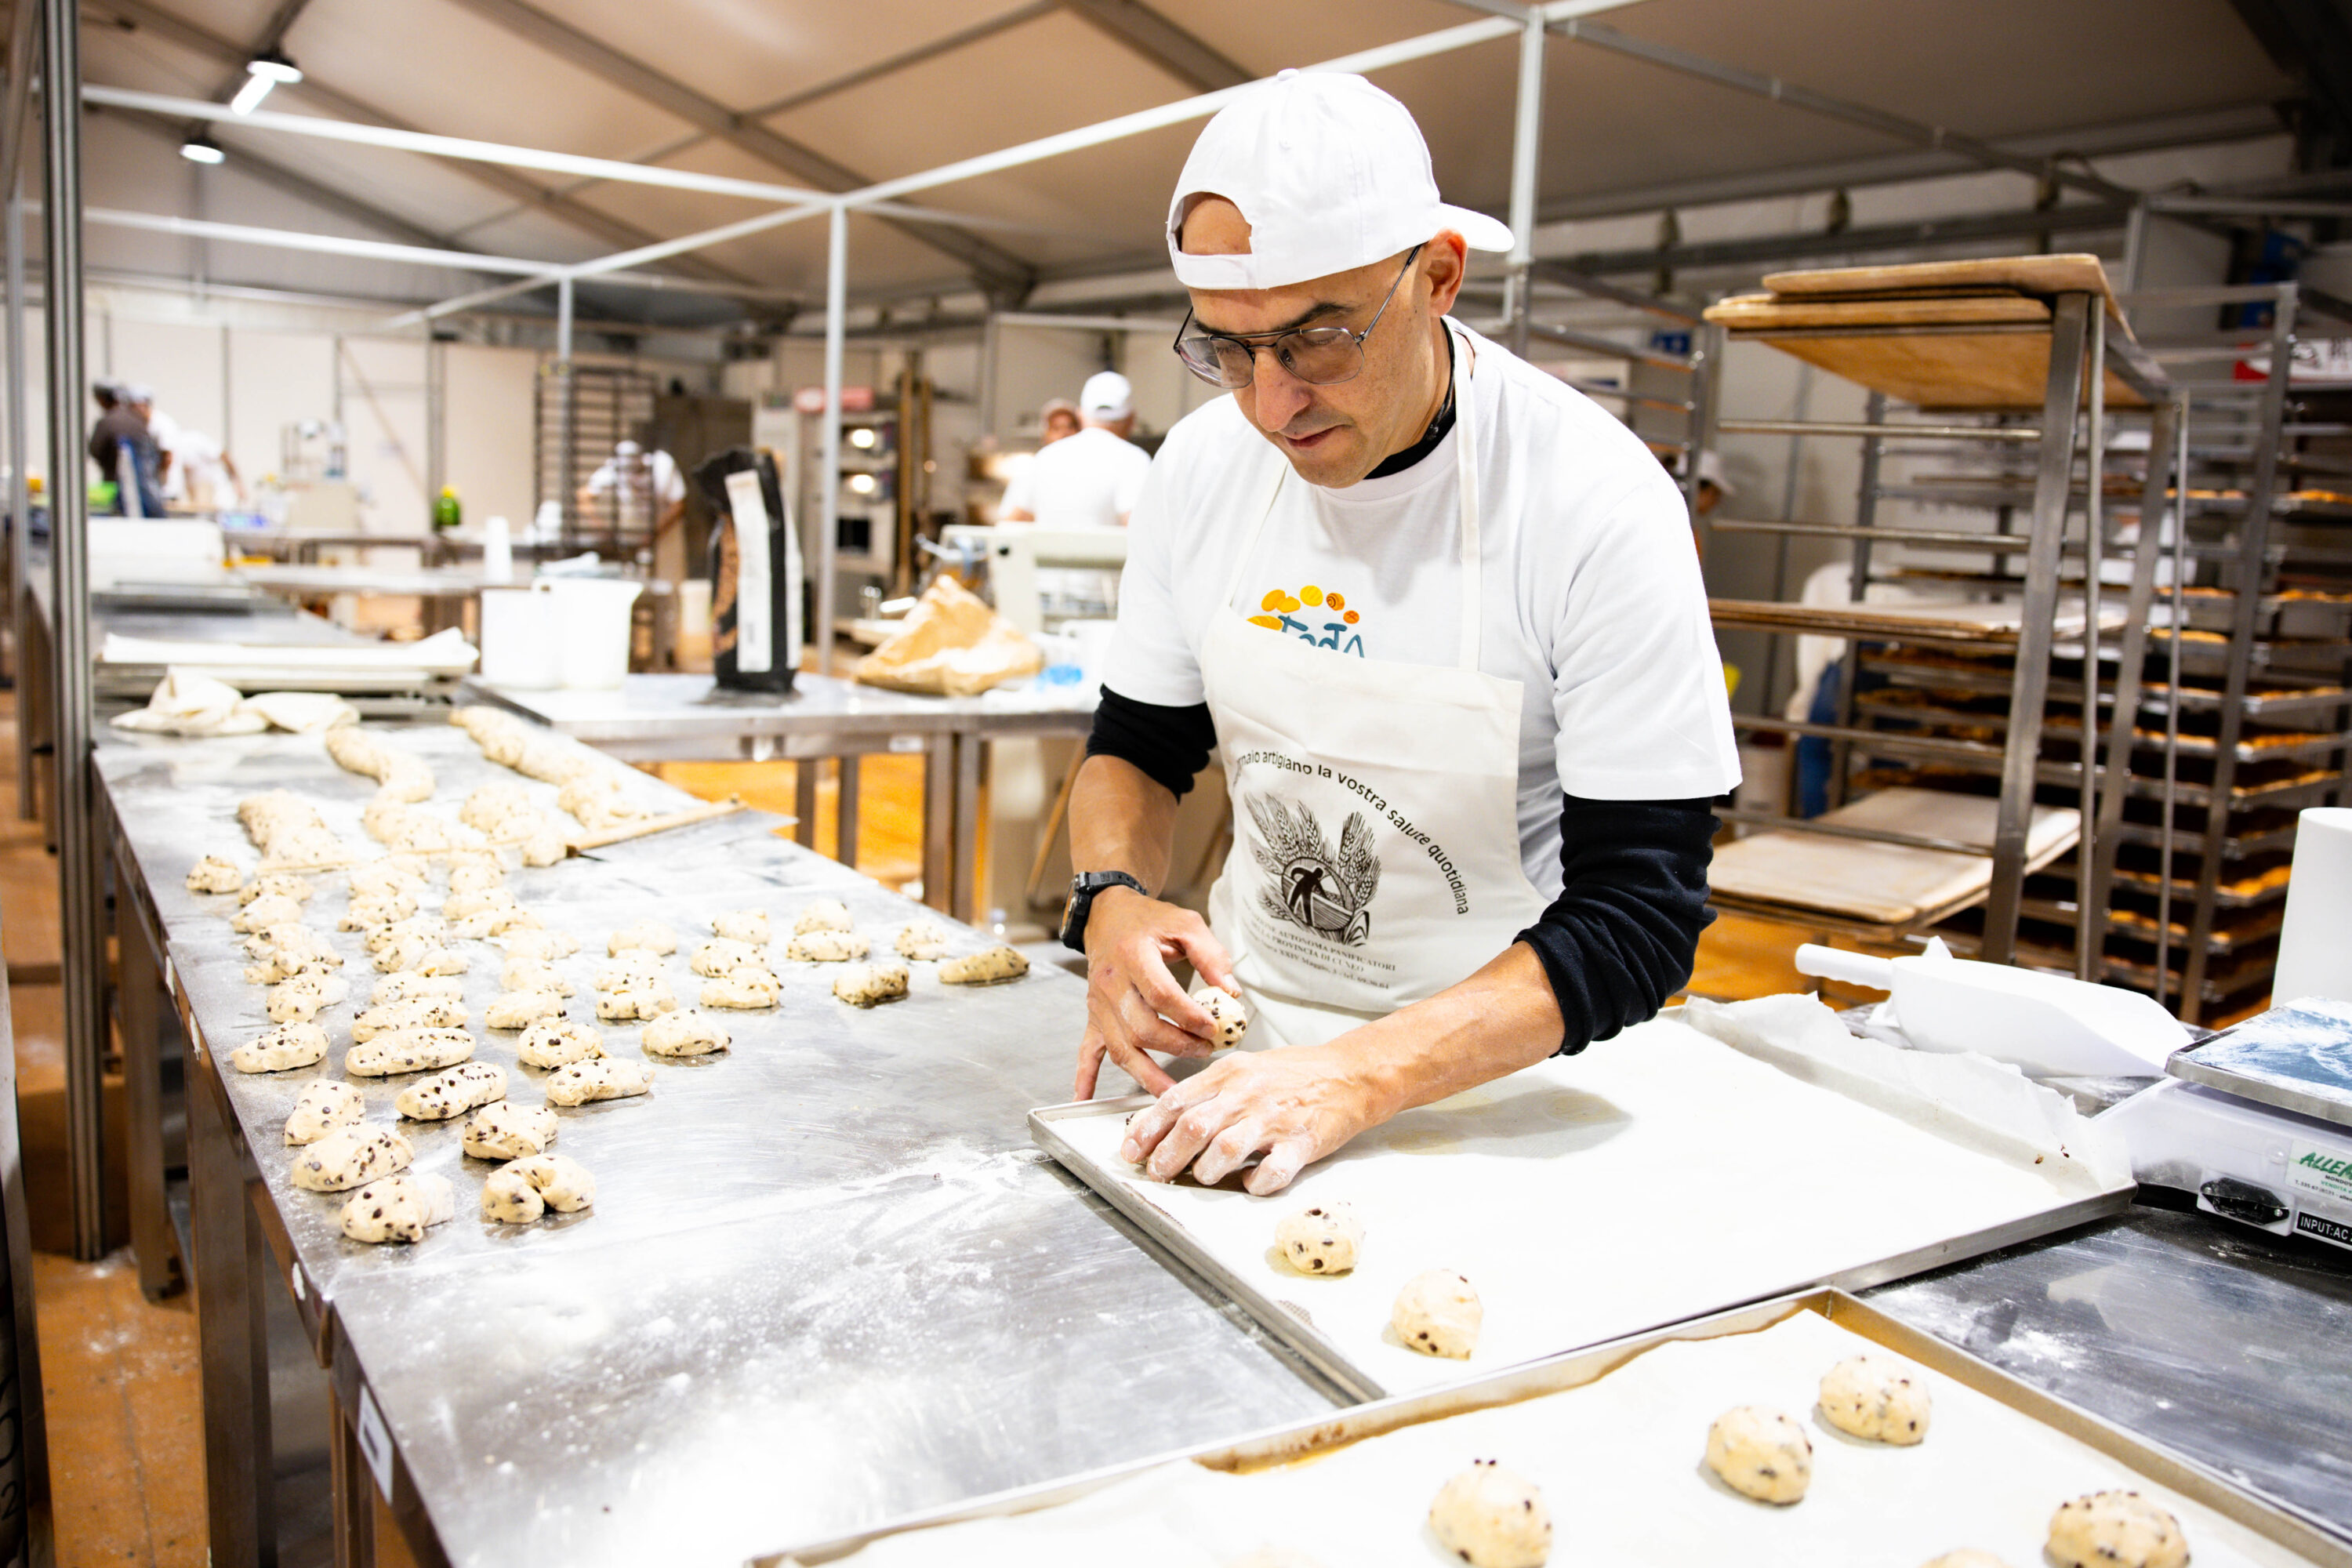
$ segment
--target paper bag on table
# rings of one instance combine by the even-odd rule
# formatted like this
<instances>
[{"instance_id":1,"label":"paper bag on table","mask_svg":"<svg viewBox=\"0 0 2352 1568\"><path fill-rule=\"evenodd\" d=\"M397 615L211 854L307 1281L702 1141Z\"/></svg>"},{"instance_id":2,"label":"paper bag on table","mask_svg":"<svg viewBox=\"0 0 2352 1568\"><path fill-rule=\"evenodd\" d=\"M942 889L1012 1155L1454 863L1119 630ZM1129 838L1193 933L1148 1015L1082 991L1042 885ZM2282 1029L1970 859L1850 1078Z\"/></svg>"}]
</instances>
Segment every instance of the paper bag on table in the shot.
<instances>
[{"instance_id":1,"label":"paper bag on table","mask_svg":"<svg viewBox=\"0 0 2352 1568\"><path fill-rule=\"evenodd\" d=\"M954 579L941 575L924 595L897 634L858 662L853 673L858 681L898 690L934 695L970 696L1039 672L1045 662L1042 651L1021 631Z\"/></svg>"}]
</instances>

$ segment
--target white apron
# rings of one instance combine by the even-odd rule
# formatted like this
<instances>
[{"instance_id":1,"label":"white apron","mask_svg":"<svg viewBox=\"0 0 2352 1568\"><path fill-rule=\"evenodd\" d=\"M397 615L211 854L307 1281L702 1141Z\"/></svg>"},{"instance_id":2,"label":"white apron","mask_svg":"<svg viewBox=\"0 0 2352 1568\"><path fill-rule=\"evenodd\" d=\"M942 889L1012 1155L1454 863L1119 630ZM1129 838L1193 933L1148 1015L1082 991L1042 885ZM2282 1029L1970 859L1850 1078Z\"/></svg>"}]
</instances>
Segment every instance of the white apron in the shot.
<instances>
[{"instance_id":1,"label":"white apron","mask_svg":"<svg viewBox=\"0 0 2352 1568\"><path fill-rule=\"evenodd\" d=\"M1522 685L1478 669L1482 609L1474 396L1457 397L1461 636L1454 668L1354 658L1250 624L1235 606L1259 536L1290 471L1285 462L1204 636L1200 665L1233 799L1234 846L1209 900L1211 927L1230 954L1252 1018L1252 1046L1318 1044L1460 983L1499 953L1542 913L1546 901L1524 873L1516 816Z\"/></svg>"}]
</instances>

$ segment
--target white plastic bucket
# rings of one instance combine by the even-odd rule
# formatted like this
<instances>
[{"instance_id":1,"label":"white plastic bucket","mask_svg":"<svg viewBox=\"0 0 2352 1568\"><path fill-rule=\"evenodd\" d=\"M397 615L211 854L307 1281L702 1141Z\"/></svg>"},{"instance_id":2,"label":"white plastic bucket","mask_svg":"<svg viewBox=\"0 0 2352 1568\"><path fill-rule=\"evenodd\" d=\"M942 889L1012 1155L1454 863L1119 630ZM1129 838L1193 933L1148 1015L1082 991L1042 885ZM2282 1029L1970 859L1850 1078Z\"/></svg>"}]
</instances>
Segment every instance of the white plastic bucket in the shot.
<instances>
[{"instance_id":1,"label":"white plastic bucket","mask_svg":"<svg viewBox=\"0 0 2352 1568\"><path fill-rule=\"evenodd\" d=\"M487 683L520 689L545 689L562 685L554 597L543 587L486 588L480 595L480 673Z\"/></svg>"},{"instance_id":2,"label":"white plastic bucket","mask_svg":"<svg viewBox=\"0 0 2352 1568\"><path fill-rule=\"evenodd\" d=\"M556 578L548 583L553 600L561 686L572 689L615 689L623 684L629 662L633 603L642 590L641 583L611 579Z\"/></svg>"}]
</instances>

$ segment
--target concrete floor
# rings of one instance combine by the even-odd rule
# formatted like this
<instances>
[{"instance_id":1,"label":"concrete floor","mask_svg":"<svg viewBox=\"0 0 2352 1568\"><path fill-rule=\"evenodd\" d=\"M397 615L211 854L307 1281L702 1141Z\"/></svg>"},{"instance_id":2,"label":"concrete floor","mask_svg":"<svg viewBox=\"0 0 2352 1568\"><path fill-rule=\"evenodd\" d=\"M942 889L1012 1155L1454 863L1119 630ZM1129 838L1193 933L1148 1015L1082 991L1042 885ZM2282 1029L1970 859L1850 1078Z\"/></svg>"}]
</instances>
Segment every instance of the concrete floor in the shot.
<instances>
[{"instance_id":1,"label":"concrete floor","mask_svg":"<svg viewBox=\"0 0 2352 1568\"><path fill-rule=\"evenodd\" d=\"M118 1249L95 1265L73 1262L66 1169L56 868L36 824L16 819L14 694L0 691L0 942L9 971L37 1298L60 1565L114 1564L199 1568L205 1561L202 1431L194 1315L185 1293L159 1305L143 1300L128 1250ZM868 757L861 776L860 868L898 887L920 877L921 759ZM1801 988L1790 958L1803 933L1747 921L1719 920L1704 938L1692 988L1702 994L1733 998ZM705 799L740 793L751 805L790 814L793 798L793 763L667 763L652 770ZM307 1400L280 1413L281 1503L302 1513L283 1543L288 1563L316 1560L324 1499L309 1497L297 1477L310 1477L310 1439ZM106 1083L110 1127L109 1210L119 1227L123 1203L121 1080ZM829 775L821 784L818 844L834 843L835 785Z\"/></svg>"}]
</instances>

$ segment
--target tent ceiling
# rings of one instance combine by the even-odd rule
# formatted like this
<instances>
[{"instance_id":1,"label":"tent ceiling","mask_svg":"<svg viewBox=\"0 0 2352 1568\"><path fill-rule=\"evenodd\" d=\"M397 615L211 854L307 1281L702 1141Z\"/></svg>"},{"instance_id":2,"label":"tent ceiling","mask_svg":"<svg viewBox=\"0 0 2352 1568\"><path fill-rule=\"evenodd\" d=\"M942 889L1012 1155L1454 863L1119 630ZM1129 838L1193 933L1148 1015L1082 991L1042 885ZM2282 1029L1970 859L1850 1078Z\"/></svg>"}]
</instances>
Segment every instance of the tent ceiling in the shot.
<instances>
[{"instance_id":1,"label":"tent ceiling","mask_svg":"<svg viewBox=\"0 0 2352 1568\"><path fill-rule=\"evenodd\" d=\"M1227 64L1257 74L1456 25L1479 14L1448 0L1151 0L1141 33L1086 14L1103 0L865 0L855 7L794 0L309 0L297 8L284 45L310 79L274 96L271 109L351 118L353 100L428 131L787 184L817 184L793 148L856 179L898 175L1188 96ZM2293 92L2226 0L2137 0L2123 21L2111 0L1816 0L1767 7L1748 0L1638 0L1596 19L1628 34L1982 138L2063 138L2071 132L2207 110L2253 110ZM94 139L89 197L95 204L415 241L419 230L474 248L569 261L622 247L631 234L666 237L725 224L760 210L740 199L520 172L501 174L413 155L219 126L230 166L194 172L173 156L177 128L149 121L143 133ZM1676 184L1849 162L1912 150L1902 142L1580 44L1554 40L1547 78L1541 205L1583 210ZM926 194L923 203L1032 226L973 235L997 261L1051 277L1153 253L1169 184L1196 127L1187 125ZM87 0L83 62L92 82L211 99L235 73L234 51L261 40L284 0ZM1515 45L1506 40L1381 73L1427 129L1449 197L1496 211L1507 202ZM971 278L972 260L894 224L859 217L852 226L854 283L860 290L957 287ZM815 221L715 247L687 266L817 295L823 287L824 225ZM214 275L354 279L346 263L236 248L215 253ZM237 163L263 158L349 199L290 222L286 180L260 219L268 172ZM587 42L562 47L518 5L528 4ZM92 233L92 265L118 265L115 237ZM173 247L149 239L121 251L144 265ZM466 273L446 273L446 294L475 286Z\"/></svg>"}]
</instances>

